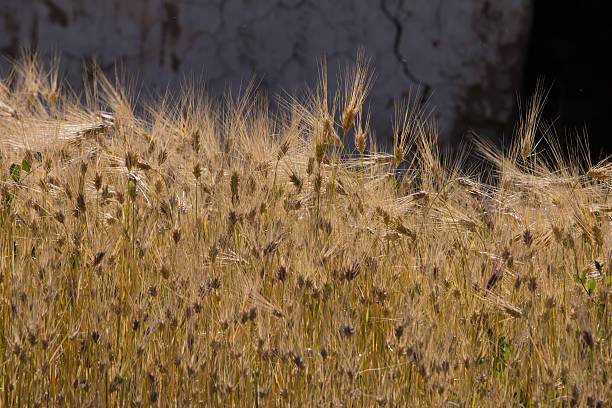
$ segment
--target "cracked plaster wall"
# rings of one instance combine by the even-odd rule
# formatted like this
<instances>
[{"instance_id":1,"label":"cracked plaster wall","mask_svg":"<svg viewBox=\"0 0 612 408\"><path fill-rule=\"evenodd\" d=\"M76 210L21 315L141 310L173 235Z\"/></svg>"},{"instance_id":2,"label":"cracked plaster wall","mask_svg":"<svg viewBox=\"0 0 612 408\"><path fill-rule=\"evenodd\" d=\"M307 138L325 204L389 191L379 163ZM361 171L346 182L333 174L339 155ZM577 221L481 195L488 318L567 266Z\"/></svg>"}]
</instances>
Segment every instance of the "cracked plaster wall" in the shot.
<instances>
[{"instance_id":1,"label":"cracked plaster wall","mask_svg":"<svg viewBox=\"0 0 612 408\"><path fill-rule=\"evenodd\" d=\"M375 87L368 101L380 141L388 140L394 98L406 97L409 91L419 85L422 100L427 100L434 109L442 139L454 141L470 129L490 135L499 134L512 118L516 92L520 86L522 66L531 19L532 5L531 0L470 0L454 1L432 0L336 0L332 1L298 0L101 0L4 0L0 13L0 50L4 56L17 56L20 47L35 44L43 53L58 51L69 79L77 85L82 75L82 59L95 56L105 71L112 75L114 62L121 59L129 73L136 73L148 86L164 88L169 82L176 86L185 73L204 74L210 92L221 93L228 85L235 89L255 75L261 81L260 88L272 92L298 90L315 80L317 59L326 53L331 83L346 62L353 59L358 46L363 45L367 54L373 58L377 76Z\"/></svg>"}]
</instances>

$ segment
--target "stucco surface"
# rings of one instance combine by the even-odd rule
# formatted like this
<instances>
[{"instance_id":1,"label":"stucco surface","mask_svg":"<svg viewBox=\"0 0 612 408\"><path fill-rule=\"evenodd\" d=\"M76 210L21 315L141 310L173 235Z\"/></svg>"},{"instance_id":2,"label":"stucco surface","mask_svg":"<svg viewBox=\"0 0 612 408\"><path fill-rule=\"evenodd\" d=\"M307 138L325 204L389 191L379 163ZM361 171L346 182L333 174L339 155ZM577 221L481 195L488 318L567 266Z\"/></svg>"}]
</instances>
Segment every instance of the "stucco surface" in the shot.
<instances>
[{"instance_id":1,"label":"stucco surface","mask_svg":"<svg viewBox=\"0 0 612 408\"><path fill-rule=\"evenodd\" d=\"M103 69L112 75L115 61L122 61L127 71L137 75L149 87L163 88L169 83L175 87L186 73L203 74L210 92L219 94L228 87L236 89L256 74L261 88L272 93L282 90L298 90L315 80L317 61L323 54L327 56L331 83L345 63L354 58L357 48L362 45L375 64L377 81L368 101L380 140L388 139L388 124L393 112L394 99L406 97L410 90L420 89L422 99L427 100L434 110L442 138L448 140L459 137L470 129L490 135L498 134L507 124L513 112L531 20L532 4L531 0L476 0L454 1L430 0L336 0L332 1L280 0L99 0L4 0L0 13L0 51L6 56L18 55L20 47L34 44L44 53L55 51L59 53L68 78L76 84L82 77L82 58L96 57Z\"/></svg>"}]
</instances>

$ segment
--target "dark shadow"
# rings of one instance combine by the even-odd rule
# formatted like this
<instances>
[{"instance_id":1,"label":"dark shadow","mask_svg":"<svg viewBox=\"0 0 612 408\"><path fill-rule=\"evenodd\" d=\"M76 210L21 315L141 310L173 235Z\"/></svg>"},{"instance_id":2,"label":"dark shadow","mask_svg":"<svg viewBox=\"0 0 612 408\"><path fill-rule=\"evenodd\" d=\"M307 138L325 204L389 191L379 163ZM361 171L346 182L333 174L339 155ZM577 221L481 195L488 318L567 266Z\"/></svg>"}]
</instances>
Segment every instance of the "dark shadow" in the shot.
<instances>
[{"instance_id":1,"label":"dark shadow","mask_svg":"<svg viewBox=\"0 0 612 408\"><path fill-rule=\"evenodd\" d=\"M605 2L595 1L535 1L535 7L531 38L525 68L521 102L524 107L528 99L534 91L538 80L543 80L545 88L549 90L547 102L543 112L543 118L547 121L553 121L556 132L564 139L567 135L568 143L575 144L575 138L587 134L592 160L596 162L612 153L612 135L608 121L611 117L609 104L612 99L612 75L609 65L603 62L609 53L612 30Z\"/></svg>"}]
</instances>

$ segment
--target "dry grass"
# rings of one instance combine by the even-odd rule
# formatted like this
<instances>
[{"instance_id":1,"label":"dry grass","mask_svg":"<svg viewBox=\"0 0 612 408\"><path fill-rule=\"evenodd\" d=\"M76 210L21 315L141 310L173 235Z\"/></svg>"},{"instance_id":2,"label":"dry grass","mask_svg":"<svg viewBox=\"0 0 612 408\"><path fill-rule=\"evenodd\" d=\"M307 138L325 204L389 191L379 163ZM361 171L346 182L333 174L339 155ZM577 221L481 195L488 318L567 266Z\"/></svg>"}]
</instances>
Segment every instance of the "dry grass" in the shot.
<instances>
[{"instance_id":1,"label":"dry grass","mask_svg":"<svg viewBox=\"0 0 612 408\"><path fill-rule=\"evenodd\" d=\"M216 104L191 87L179 98L154 101L139 115L134 114L134 96L97 75L83 99L63 90L54 73L27 59L0 83L0 298L0 406L465 406L610 406L612 399L611 295L612 233L611 165L605 161L590 169L556 151L536 151L538 134L538 105L532 106L507 153L481 141L476 147L495 169L489 180L465 170L461 160L442 160L435 147L435 129L423 110L398 109L393 153L377 152L361 106L373 79L364 59L353 69L348 69L338 96L328 95L325 72L319 87L302 98L287 98L275 114L251 91ZM343 142L356 141L357 150L350 152Z\"/></svg>"}]
</instances>

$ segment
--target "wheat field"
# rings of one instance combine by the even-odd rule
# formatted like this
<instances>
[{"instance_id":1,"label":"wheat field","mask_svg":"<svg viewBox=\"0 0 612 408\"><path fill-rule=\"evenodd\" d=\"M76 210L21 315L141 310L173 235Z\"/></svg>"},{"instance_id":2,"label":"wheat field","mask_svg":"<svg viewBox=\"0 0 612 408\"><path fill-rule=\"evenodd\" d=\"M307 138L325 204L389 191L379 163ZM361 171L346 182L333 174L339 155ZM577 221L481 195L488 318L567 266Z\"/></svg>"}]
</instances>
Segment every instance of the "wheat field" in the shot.
<instances>
[{"instance_id":1,"label":"wheat field","mask_svg":"<svg viewBox=\"0 0 612 408\"><path fill-rule=\"evenodd\" d=\"M609 407L612 401L612 162L591 163L582 140L568 154L556 147L554 130L538 118L545 99L538 91L521 117L510 145L502 149L480 138L452 156L442 155L436 145L436 128L429 111L412 100L398 101L391 144L378 148L363 104L375 80L372 68L362 55L338 80L338 93L330 93L324 61L315 88L279 98L277 110L252 86L216 101L196 81L186 82L180 96L145 97L122 81L111 81L95 70L78 95L59 79L57 68L31 56L14 63L11 73L0 80L0 406L129 406L256 406L395 407L418 406Z\"/></svg>"}]
</instances>

